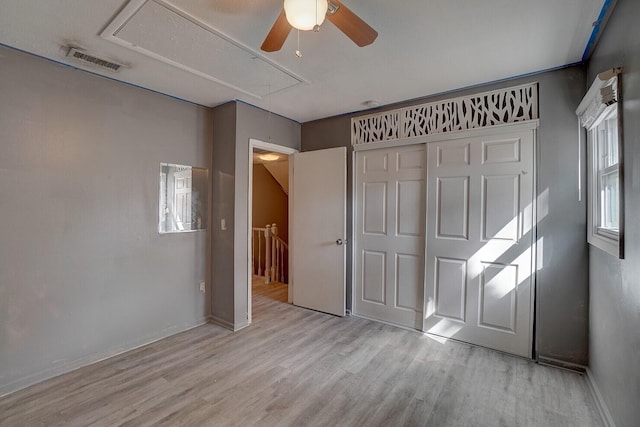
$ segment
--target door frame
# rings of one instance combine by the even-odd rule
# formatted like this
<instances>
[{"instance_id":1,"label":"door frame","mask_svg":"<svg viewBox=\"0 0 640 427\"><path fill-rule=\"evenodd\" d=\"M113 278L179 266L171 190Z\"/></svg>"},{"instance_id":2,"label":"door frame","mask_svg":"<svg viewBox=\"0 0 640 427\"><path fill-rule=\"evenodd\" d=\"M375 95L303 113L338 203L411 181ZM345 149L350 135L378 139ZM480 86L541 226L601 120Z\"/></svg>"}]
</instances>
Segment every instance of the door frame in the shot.
<instances>
[{"instance_id":1,"label":"door frame","mask_svg":"<svg viewBox=\"0 0 640 427\"><path fill-rule=\"evenodd\" d=\"M249 138L249 145L248 190L247 193L247 213L248 235L247 248L247 272L248 276L247 287L247 318L248 324L252 324L252 261L252 220L253 206L252 201L253 197L253 152L255 148L267 150L290 156L299 152L299 150L285 146L252 138ZM289 158L289 173L288 177L289 183L289 191L288 208L289 222L288 226L289 236L289 245L288 276L291 280L292 257L292 250L291 227L289 226L293 213L291 200L293 184L292 176L293 162ZM293 283L289 279L288 290L288 302L292 304L292 293Z\"/></svg>"}]
</instances>

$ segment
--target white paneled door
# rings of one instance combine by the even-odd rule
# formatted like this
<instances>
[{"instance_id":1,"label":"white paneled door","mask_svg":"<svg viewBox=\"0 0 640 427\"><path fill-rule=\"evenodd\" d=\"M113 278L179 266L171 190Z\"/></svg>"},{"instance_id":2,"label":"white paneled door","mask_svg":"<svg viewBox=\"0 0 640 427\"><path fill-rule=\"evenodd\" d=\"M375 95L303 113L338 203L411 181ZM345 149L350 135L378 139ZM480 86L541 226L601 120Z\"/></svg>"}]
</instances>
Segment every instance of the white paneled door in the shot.
<instances>
[{"instance_id":1,"label":"white paneled door","mask_svg":"<svg viewBox=\"0 0 640 427\"><path fill-rule=\"evenodd\" d=\"M356 246L355 253L356 275L355 294L353 300L355 314L421 330L424 283L424 269L425 187L425 144L404 147L359 151L356 155L356 228L355 232Z\"/></svg>"},{"instance_id":2,"label":"white paneled door","mask_svg":"<svg viewBox=\"0 0 640 427\"><path fill-rule=\"evenodd\" d=\"M532 357L532 307L534 164L534 130L527 130L514 133L428 143L427 240L425 310L424 331L443 336L527 357Z\"/></svg>"},{"instance_id":3,"label":"white paneled door","mask_svg":"<svg viewBox=\"0 0 640 427\"><path fill-rule=\"evenodd\" d=\"M290 255L292 267L293 304L300 306L340 316L345 316L346 289L346 147L293 154L292 208L291 229L292 251Z\"/></svg>"}]
</instances>

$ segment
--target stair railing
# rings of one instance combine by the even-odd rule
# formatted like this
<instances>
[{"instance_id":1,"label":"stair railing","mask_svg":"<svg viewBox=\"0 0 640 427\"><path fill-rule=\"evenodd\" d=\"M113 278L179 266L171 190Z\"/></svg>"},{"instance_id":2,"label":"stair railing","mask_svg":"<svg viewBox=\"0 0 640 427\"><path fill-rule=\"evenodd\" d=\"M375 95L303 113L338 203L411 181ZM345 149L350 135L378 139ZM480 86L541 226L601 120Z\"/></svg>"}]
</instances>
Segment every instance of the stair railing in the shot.
<instances>
[{"instance_id":1,"label":"stair railing","mask_svg":"<svg viewBox=\"0 0 640 427\"><path fill-rule=\"evenodd\" d=\"M278 228L276 224L272 224L262 228L253 228L252 235L252 273L260 276L264 276L266 284L278 281L285 284L287 280L285 266L288 253L288 245L278 235Z\"/></svg>"}]
</instances>

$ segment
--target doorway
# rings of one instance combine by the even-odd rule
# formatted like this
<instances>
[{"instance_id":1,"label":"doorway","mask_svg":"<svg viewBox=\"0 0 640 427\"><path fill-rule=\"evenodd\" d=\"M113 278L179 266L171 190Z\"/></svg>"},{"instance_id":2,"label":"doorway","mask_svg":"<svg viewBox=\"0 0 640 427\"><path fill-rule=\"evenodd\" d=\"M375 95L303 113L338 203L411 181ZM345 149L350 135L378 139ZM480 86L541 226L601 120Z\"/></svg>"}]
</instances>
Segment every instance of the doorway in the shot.
<instances>
[{"instance_id":1,"label":"doorway","mask_svg":"<svg viewBox=\"0 0 640 427\"><path fill-rule=\"evenodd\" d=\"M299 153L294 149L256 140L250 139L249 164L248 219L247 272L248 323L251 323L252 293L252 249L253 185L253 155L256 150L264 150L289 156L288 180L291 191L288 200L289 234L291 238L288 259L287 302L305 308L341 316L345 316L346 294L346 245L348 241L346 234L346 147L340 147Z\"/></svg>"},{"instance_id":2,"label":"doorway","mask_svg":"<svg viewBox=\"0 0 640 427\"><path fill-rule=\"evenodd\" d=\"M249 157L248 225L248 288L247 292L248 302L248 322L252 321L252 295L254 284L261 287L260 292L264 293L266 285L279 288L287 286L286 299L288 303L292 302L291 286L285 285L289 280L289 249L288 245L290 208L289 194L291 171L291 163L288 158L298 150L254 139L249 139ZM258 184L254 186L254 177L258 179ZM280 296L283 292L271 293Z\"/></svg>"}]
</instances>

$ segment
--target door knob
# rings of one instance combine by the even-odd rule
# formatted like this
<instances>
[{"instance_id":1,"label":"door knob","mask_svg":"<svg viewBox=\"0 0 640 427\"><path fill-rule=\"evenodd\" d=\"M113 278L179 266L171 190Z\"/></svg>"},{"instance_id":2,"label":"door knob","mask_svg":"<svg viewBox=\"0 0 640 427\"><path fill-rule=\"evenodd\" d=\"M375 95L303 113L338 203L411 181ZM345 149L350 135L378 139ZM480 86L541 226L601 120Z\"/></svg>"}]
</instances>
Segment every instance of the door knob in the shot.
<instances>
[{"instance_id":1,"label":"door knob","mask_svg":"<svg viewBox=\"0 0 640 427\"><path fill-rule=\"evenodd\" d=\"M336 244L340 246L344 244L345 245L347 244L347 240L339 239L337 239L336 242Z\"/></svg>"}]
</instances>

